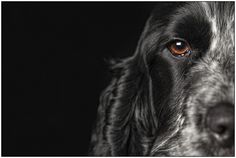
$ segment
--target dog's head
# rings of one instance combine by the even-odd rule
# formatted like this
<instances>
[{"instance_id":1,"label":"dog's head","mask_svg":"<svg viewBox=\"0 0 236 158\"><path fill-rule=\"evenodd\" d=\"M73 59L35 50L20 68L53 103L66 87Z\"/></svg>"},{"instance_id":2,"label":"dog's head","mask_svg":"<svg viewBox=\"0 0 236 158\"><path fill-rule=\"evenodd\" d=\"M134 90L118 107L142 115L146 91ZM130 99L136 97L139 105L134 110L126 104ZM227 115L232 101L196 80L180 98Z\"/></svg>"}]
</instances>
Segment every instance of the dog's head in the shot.
<instances>
[{"instance_id":1,"label":"dog's head","mask_svg":"<svg viewBox=\"0 0 236 158\"><path fill-rule=\"evenodd\" d=\"M131 57L120 62L113 67L114 73L114 77L110 85L104 92L101 98L101 104L99 108L97 128L92 138L92 149L95 155L144 155L167 156L230 156L234 155L234 2L191 2L189 3L159 3L151 15L147 22L138 44L135 54Z\"/></svg>"},{"instance_id":2,"label":"dog's head","mask_svg":"<svg viewBox=\"0 0 236 158\"><path fill-rule=\"evenodd\" d=\"M191 3L164 3L157 6L147 23L137 51L137 56L142 55L144 59L149 73L152 84L152 94L153 104L157 115L157 136L154 145L151 150L152 155L167 155L180 156L233 155L234 153L234 2L193 2Z\"/></svg>"}]
</instances>

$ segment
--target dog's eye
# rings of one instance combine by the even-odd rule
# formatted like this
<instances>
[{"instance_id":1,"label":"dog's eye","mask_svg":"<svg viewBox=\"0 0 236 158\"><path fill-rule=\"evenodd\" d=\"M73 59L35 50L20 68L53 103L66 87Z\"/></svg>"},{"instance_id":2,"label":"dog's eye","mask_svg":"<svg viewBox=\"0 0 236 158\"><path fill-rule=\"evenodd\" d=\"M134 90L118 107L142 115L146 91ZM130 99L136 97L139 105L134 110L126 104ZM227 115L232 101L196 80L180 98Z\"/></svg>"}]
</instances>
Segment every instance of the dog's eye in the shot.
<instances>
[{"instance_id":1,"label":"dog's eye","mask_svg":"<svg viewBox=\"0 0 236 158\"><path fill-rule=\"evenodd\" d=\"M188 43L184 41L179 40L176 40L172 41L170 44L169 42L168 48L172 54L173 55L178 57L182 57L186 56L186 57L190 55L191 53L191 49Z\"/></svg>"}]
</instances>

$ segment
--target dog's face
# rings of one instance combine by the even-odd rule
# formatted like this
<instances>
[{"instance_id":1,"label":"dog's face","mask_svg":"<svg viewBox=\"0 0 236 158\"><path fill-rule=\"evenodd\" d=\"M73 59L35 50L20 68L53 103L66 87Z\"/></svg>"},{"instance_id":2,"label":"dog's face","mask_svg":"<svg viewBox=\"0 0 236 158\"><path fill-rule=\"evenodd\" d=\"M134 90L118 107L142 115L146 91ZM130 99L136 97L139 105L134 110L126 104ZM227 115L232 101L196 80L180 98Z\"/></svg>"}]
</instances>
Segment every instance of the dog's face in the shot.
<instances>
[{"instance_id":1,"label":"dog's face","mask_svg":"<svg viewBox=\"0 0 236 158\"><path fill-rule=\"evenodd\" d=\"M157 115L159 125L159 129L156 134L157 136L154 144L151 150L151 155L192 156L213 156L234 155L234 2L194 2L190 3L167 3L158 5L147 23L141 42L140 52L144 53L152 81L152 86L153 100Z\"/></svg>"},{"instance_id":2,"label":"dog's face","mask_svg":"<svg viewBox=\"0 0 236 158\"><path fill-rule=\"evenodd\" d=\"M96 155L143 155L166 156L234 156L234 2L191 2L189 3L158 3L156 8L151 15L147 22L144 30L137 47L136 52L133 56L117 63L113 67L114 73L114 77L111 83L101 96L97 122L91 141L91 154Z\"/></svg>"}]
</instances>

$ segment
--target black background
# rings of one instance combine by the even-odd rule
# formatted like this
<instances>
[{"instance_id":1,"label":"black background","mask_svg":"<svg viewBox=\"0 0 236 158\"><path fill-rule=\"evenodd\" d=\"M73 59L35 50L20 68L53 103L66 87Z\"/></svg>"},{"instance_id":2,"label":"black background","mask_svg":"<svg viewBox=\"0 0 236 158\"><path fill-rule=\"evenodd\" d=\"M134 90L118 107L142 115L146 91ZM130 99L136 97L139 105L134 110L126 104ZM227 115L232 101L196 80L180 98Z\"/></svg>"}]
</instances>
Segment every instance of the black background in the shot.
<instances>
[{"instance_id":1,"label":"black background","mask_svg":"<svg viewBox=\"0 0 236 158\"><path fill-rule=\"evenodd\" d=\"M91 130L92 125L96 116L96 111L99 101L99 96L101 92L108 84L111 78L108 71L108 66L105 61L106 59L117 58L125 58L133 54L141 32L154 4L141 2L137 3L125 2L100 3L96 2L72 2L68 3L62 2L58 3L52 2L37 3L21 2L2 2L2 155L7 156L19 155L26 156L42 155L54 156L65 155L70 156L83 155L87 154Z\"/></svg>"}]
</instances>

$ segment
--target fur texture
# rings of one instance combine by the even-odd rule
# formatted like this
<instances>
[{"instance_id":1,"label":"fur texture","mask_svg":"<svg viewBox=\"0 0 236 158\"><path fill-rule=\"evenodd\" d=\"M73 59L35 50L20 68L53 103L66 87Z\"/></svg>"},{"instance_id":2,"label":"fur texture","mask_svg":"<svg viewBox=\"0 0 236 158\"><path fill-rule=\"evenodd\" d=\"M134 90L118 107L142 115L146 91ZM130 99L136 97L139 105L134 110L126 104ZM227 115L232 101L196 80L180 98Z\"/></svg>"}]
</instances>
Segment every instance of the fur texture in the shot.
<instances>
[{"instance_id":1,"label":"fur texture","mask_svg":"<svg viewBox=\"0 0 236 158\"><path fill-rule=\"evenodd\" d=\"M230 109L234 112L234 2L190 2L188 3L158 3L147 22L138 44L136 51L132 57L123 60L116 63L112 66L114 77L109 85L101 95L96 124L91 139L90 155L100 156L139 155L166 156L234 156L234 142L232 142L226 147L222 146L210 133L206 125L206 120L209 110L220 103L225 103L230 104ZM177 57L172 55L167 47L168 43L177 38L184 39L191 45L192 51L189 56ZM234 132L230 136L234 141Z\"/></svg>"}]
</instances>

